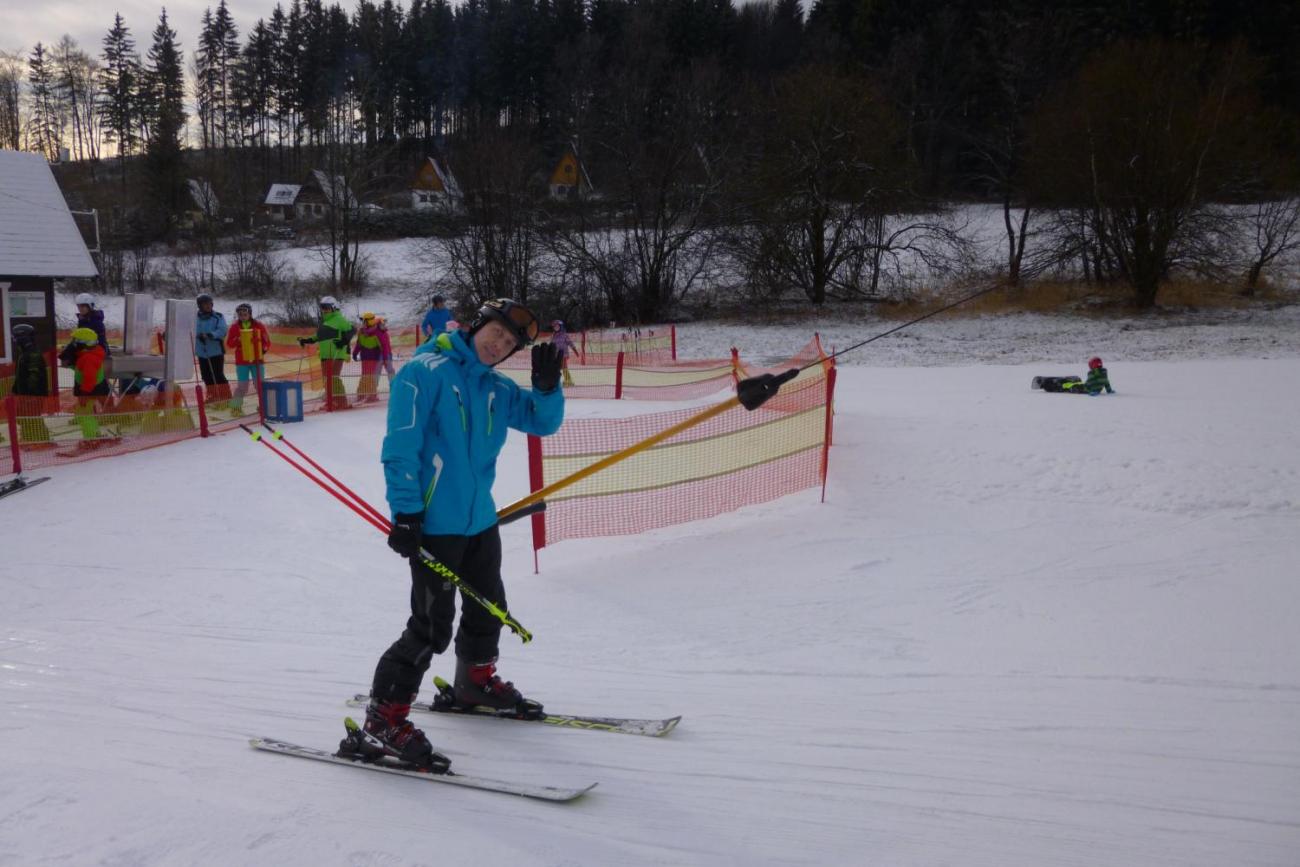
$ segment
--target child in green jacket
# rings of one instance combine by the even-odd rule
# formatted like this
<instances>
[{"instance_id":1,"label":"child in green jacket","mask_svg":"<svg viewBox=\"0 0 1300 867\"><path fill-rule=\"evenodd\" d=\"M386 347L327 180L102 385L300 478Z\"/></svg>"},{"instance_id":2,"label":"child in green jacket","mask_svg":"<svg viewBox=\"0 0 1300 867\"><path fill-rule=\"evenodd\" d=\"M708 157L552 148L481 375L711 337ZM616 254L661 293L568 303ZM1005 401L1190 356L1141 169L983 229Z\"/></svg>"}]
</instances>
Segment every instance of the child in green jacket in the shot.
<instances>
[{"instance_id":1,"label":"child in green jacket","mask_svg":"<svg viewBox=\"0 0 1300 867\"><path fill-rule=\"evenodd\" d=\"M1115 392L1110 383L1107 371L1099 357L1093 357L1088 361L1089 370L1086 381L1080 382L1067 382L1062 384L1062 390L1070 393L1097 396L1104 390L1107 394L1114 394Z\"/></svg>"}]
</instances>

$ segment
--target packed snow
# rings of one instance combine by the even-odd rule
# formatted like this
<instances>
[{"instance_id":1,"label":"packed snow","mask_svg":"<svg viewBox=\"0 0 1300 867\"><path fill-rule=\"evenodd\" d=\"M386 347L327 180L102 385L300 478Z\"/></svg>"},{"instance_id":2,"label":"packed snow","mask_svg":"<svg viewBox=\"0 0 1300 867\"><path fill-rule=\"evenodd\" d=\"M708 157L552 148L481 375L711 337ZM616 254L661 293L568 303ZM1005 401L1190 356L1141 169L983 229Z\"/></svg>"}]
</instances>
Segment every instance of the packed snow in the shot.
<instances>
[{"instance_id":1,"label":"packed snow","mask_svg":"<svg viewBox=\"0 0 1300 867\"><path fill-rule=\"evenodd\" d=\"M0 502L0 685L6 736L0 742L0 864L695 865L1275 865L1300 864L1300 401L1295 312L1127 331L1089 320L1007 317L933 321L866 347L840 370L826 503L814 489L705 521L631 537L565 542L542 551L536 576L526 526L504 529L509 608L537 637L527 647L503 634L501 673L556 712L685 718L662 740L437 716L420 722L461 772L559 785L600 784L585 799L558 806L254 752L247 739L263 735L331 749L343 734L344 698L367 687L379 655L400 632L407 614L407 570L378 533L240 432L49 471L53 481ZM284 426L294 442L376 505L384 498L378 453L385 413L365 410ZM861 321L762 328L701 324L679 329L684 354L719 357L733 343L761 363L797 349L816 326L841 347L892 325ZM1088 355L1103 355L1118 394L1094 398L1030 391L1032 375L1081 373ZM501 505L527 492L522 436L503 453L496 494ZM661 410L665 405L573 400L571 418ZM440 657L430 672L449 676L453 660Z\"/></svg>"}]
</instances>

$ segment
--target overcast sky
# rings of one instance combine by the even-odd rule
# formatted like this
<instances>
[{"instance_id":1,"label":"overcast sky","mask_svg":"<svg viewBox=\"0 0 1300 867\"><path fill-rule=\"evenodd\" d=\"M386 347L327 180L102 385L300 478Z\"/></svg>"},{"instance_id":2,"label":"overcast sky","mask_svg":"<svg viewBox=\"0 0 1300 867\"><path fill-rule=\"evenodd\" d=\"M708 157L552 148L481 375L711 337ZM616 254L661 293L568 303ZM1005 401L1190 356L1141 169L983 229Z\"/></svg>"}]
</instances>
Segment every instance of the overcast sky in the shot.
<instances>
[{"instance_id":1,"label":"overcast sky","mask_svg":"<svg viewBox=\"0 0 1300 867\"><path fill-rule=\"evenodd\" d=\"M98 57L102 51L102 39L112 26L115 12L122 15L141 55L146 55L162 8L166 7L170 24L177 33L188 70L195 49L203 13L206 8L216 9L219 0L172 0L162 3L151 0L30 0L0 0L0 47L8 52L21 51L26 57L38 41L50 46L57 44L64 34L70 35L84 51ZM269 18L277 0L227 0L227 5L238 26L241 44L258 18ZM347 0L342 5L350 11L354 3ZM281 0L286 11L290 0Z\"/></svg>"}]
</instances>

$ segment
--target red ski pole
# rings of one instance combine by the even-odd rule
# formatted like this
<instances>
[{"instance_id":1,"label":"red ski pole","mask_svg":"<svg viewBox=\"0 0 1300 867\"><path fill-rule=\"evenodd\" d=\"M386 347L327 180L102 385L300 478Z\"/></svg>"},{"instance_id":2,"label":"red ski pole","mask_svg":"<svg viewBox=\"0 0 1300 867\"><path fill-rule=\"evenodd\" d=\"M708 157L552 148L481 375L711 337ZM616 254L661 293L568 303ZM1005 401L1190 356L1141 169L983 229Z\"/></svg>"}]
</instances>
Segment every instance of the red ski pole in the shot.
<instances>
[{"instance_id":1,"label":"red ski pole","mask_svg":"<svg viewBox=\"0 0 1300 867\"><path fill-rule=\"evenodd\" d=\"M309 456L284 437L282 433L263 421L261 425L271 432L273 439L287 446L339 489L350 497L379 521L383 523L386 529L391 529L391 524L387 516L377 510L342 482L326 470Z\"/></svg>"},{"instance_id":2,"label":"red ski pole","mask_svg":"<svg viewBox=\"0 0 1300 867\"><path fill-rule=\"evenodd\" d=\"M485 597L447 566L436 559L426 550L421 548L417 556L421 563L441 577L458 588L464 596L477 603L499 620L520 638L524 644L532 640L532 634L507 611ZM370 512L365 511L270 443L258 432L241 423L240 427L256 442L261 443L385 535L390 532L391 526L387 519L380 520L375 517L378 513L355 493L350 494Z\"/></svg>"}]
</instances>

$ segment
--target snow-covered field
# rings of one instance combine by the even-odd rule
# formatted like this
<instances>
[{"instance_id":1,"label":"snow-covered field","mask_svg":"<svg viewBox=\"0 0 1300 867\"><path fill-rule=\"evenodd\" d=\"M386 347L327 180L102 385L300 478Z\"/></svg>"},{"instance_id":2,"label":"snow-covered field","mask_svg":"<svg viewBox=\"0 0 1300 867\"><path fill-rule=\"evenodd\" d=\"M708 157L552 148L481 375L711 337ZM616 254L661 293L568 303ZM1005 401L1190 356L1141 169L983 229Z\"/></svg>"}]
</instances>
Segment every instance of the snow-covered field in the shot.
<instances>
[{"instance_id":1,"label":"snow-covered field","mask_svg":"<svg viewBox=\"0 0 1300 867\"><path fill-rule=\"evenodd\" d=\"M504 530L510 608L537 636L528 647L505 635L501 672L556 711L685 718L662 740L438 717L424 727L460 770L537 782L601 784L585 800L556 806L253 752L246 739L261 734L331 748L342 734L343 698L367 686L377 657L403 627L408 589L405 567L370 528L241 433L51 471L54 481L0 502L0 721L0 865L439 865L443 864L616 865L1266 865L1300 865L1300 405L1295 313L1276 310L1279 319L1121 332L1033 316L933 323L875 343L841 372L827 503L812 490L715 519L635 537L567 542L543 551L536 577L524 526ZM384 498L377 456L384 413L364 410L289 427L293 440L376 504ZM683 348L716 357L733 341L755 360L787 354L807 339L804 323L785 329L684 326ZM1029 391L1034 373L1079 373L1090 353L1105 356L1118 394L1094 399ZM526 491L522 442L512 440L501 462L499 503ZM842 346L877 330L861 322L825 336ZM573 417L611 412L604 402L571 401Z\"/></svg>"}]
</instances>

